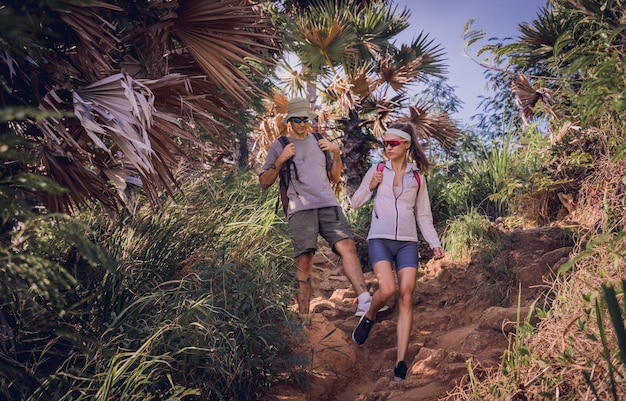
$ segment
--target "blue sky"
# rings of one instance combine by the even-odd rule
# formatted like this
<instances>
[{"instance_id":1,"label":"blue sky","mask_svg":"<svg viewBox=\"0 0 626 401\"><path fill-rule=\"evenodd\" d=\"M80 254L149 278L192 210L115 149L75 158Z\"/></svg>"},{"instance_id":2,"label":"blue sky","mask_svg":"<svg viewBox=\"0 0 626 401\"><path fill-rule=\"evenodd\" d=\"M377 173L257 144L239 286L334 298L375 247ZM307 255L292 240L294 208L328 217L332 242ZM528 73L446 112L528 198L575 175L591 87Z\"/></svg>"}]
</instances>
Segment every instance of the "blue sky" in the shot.
<instances>
[{"instance_id":1,"label":"blue sky","mask_svg":"<svg viewBox=\"0 0 626 401\"><path fill-rule=\"evenodd\" d=\"M546 0L396 0L399 11L406 7L411 12L410 25L397 39L399 43L409 43L421 32L427 33L429 38L443 47L448 68L448 84L455 88L456 95L464 102L463 110L452 115L453 119L469 123L469 117L476 113L480 95L485 96L489 94L483 75L484 68L463 55L463 30L466 23L470 18L474 19L472 30L483 30L487 33L485 39L472 45L471 51L474 55L491 38L517 37L519 33L517 25L522 22L528 22L535 19L541 8L546 5Z\"/></svg>"}]
</instances>

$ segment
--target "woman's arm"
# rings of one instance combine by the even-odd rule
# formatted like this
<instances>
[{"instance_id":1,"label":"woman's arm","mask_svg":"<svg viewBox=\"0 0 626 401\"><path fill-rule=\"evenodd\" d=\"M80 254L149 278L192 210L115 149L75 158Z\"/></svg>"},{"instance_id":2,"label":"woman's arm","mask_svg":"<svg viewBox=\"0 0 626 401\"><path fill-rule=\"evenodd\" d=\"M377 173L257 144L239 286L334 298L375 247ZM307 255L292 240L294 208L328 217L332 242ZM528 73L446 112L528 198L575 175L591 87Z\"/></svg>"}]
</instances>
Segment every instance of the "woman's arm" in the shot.
<instances>
[{"instance_id":1,"label":"woman's arm","mask_svg":"<svg viewBox=\"0 0 626 401\"><path fill-rule=\"evenodd\" d=\"M351 199L351 204L354 209L358 209L367 203L372 197L372 190L370 190L370 186L373 176L376 171L373 165L366 173L360 184L358 189L353 195Z\"/></svg>"},{"instance_id":2,"label":"woman's arm","mask_svg":"<svg viewBox=\"0 0 626 401\"><path fill-rule=\"evenodd\" d=\"M416 221L423 237L429 244L432 249L441 248L441 244L437 233L434 227L431 207L426 182L423 175L420 174L421 182L422 184L416 197L415 212Z\"/></svg>"}]
</instances>

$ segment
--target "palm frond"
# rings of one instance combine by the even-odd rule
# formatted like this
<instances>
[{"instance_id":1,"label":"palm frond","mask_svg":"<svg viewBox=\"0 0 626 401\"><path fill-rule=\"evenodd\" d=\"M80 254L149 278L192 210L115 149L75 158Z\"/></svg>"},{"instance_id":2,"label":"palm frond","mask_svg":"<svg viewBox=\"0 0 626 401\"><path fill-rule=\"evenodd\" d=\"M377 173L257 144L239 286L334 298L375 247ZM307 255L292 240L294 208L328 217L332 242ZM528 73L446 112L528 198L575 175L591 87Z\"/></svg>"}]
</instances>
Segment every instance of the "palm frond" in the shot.
<instances>
[{"instance_id":1,"label":"palm frond","mask_svg":"<svg viewBox=\"0 0 626 401\"><path fill-rule=\"evenodd\" d=\"M361 97L366 97L371 94L375 84L375 80L372 75L374 69L374 65L371 63L367 63L359 68L351 79L351 89L353 93Z\"/></svg>"},{"instance_id":2,"label":"palm frond","mask_svg":"<svg viewBox=\"0 0 626 401\"><path fill-rule=\"evenodd\" d=\"M287 112L288 102L288 98L282 93L275 91L272 95L264 99L265 107L266 112L261 120L261 124L256 131L257 137L254 143L253 148L258 155L259 159L264 158L271 143L280 136L286 134L287 126L282 123L283 115Z\"/></svg>"},{"instance_id":3,"label":"palm frond","mask_svg":"<svg viewBox=\"0 0 626 401\"><path fill-rule=\"evenodd\" d=\"M173 33L193 56L213 83L242 104L250 98L241 81L256 89L256 85L245 72L237 67L245 65L256 73L262 74L250 61L264 64L265 60L257 55L258 49L276 50L272 27L269 20L264 19L258 8L249 3L238 0L210 1L178 0L177 16L173 21Z\"/></svg>"},{"instance_id":4,"label":"palm frond","mask_svg":"<svg viewBox=\"0 0 626 401\"><path fill-rule=\"evenodd\" d=\"M67 189L67 193L61 196L48 196L49 207L53 210L70 210L75 206L86 206L88 198L93 197L111 209L115 208L115 186L108 185L107 171L116 170L123 166L129 177L134 177L149 185L145 186L150 200L156 204L160 196L153 186L164 186L168 191L174 179L168 169L182 152L172 140L172 133L188 138L175 118L163 112L157 112L154 107L154 96L151 90L141 82L123 74L117 74L75 91L72 98L76 119L69 118L61 119L50 117L42 121L39 126L46 138L40 157L48 175ZM65 100L55 91L51 91L41 102L41 109L61 110Z\"/></svg>"},{"instance_id":5,"label":"palm frond","mask_svg":"<svg viewBox=\"0 0 626 401\"><path fill-rule=\"evenodd\" d=\"M72 7L69 12L63 12L59 13L61 20L76 34L77 42L72 52L69 54L73 62L89 68L81 68L82 71L87 73L89 79L93 81L103 78L109 74L114 68L115 61L112 55L116 53L120 41L113 33L110 29L103 29L103 25L107 25L98 14L101 8L117 11L124 11L119 7L101 2L95 2L94 7Z\"/></svg>"},{"instance_id":6,"label":"palm frond","mask_svg":"<svg viewBox=\"0 0 626 401\"><path fill-rule=\"evenodd\" d=\"M121 151L128 162L144 174L149 174L153 172L152 157L153 153L147 132L153 124L154 96L146 86L124 74L116 74L108 78L94 83L84 88L76 90L73 95L75 113L87 135L101 148L111 154L110 148L102 140L101 135L110 138Z\"/></svg>"},{"instance_id":7,"label":"palm frond","mask_svg":"<svg viewBox=\"0 0 626 401\"><path fill-rule=\"evenodd\" d=\"M435 44L433 39L429 39L428 35L422 32L415 38L414 38L410 45L403 44L400 48L394 55L394 60L401 65L404 63L410 64L415 60L419 60L422 62L414 66L418 68L419 73L436 77L442 77L447 71L447 66L444 61L445 52L440 44Z\"/></svg>"},{"instance_id":8,"label":"palm frond","mask_svg":"<svg viewBox=\"0 0 626 401\"><path fill-rule=\"evenodd\" d=\"M2 99L8 106L28 104L38 106L48 117L41 121L25 120L18 133L39 146L39 164L24 167L58 179L69 190L60 198L49 199L52 211L64 211L87 203L89 198L101 201L112 209L122 196L115 200L116 189L125 186L120 180L141 184L152 202L158 203L164 189L171 193L175 184L172 169L185 155L179 139L194 141L201 134L209 138L218 150L232 148L232 133L225 128L225 123L239 124L248 116L243 112L261 93L256 84L263 83L263 73L280 47L274 27L260 5L248 1L234 0L173 1L159 0L146 2L59 1L47 2L40 8L25 2L22 7L3 6L0 13L5 21L17 22L6 25L11 37L31 38L19 41L19 46L7 47L0 60L8 68L2 79L11 88ZM18 14L27 9L29 20L22 19Z\"/></svg>"},{"instance_id":9,"label":"palm frond","mask_svg":"<svg viewBox=\"0 0 626 401\"><path fill-rule=\"evenodd\" d=\"M434 115L428 114L429 107L418 103L410 107L410 116L398 119L397 121L411 123L418 138L422 142L432 139L436 140L442 147L445 151L450 152L454 147L457 139L461 136L461 132L451 119L448 114L444 113Z\"/></svg>"},{"instance_id":10,"label":"palm frond","mask_svg":"<svg viewBox=\"0 0 626 401\"><path fill-rule=\"evenodd\" d=\"M302 40L298 46L297 53L304 65L314 71L322 72L325 67L333 67L339 64L349 55L356 52L353 46L357 38L352 31L350 26L343 22L339 18L335 18L331 21L299 20L299 29L302 36Z\"/></svg>"},{"instance_id":11,"label":"palm frond","mask_svg":"<svg viewBox=\"0 0 626 401\"><path fill-rule=\"evenodd\" d=\"M358 40L355 46L361 59L366 61L377 58L379 54L384 53L390 48L390 40L409 26L408 19L410 15L410 11L406 8L400 13L397 12L397 6L391 7L384 3L380 2L371 2L360 7L356 5L362 2L352 1L346 6L350 12L350 20Z\"/></svg>"},{"instance_id":12,"label":"palm frond","mask_svg":"<svg viewBox=\"0 0 626 401\"><path fill-rule=\"evenodd\" d=\"M306 91L307 83L311 82L315 80L315 73L312 77L310 71L305 68L300 70L291 65L286 59L277 64L280 72L279 80L281 84L280 86L286 90L284 92L301 95L307 92Z\"/></svg>"},{"instance_id":13,"label":"palm frond","mask_svg":"<svg viewBox=\"0 0 626 401\"><path fill-rule=\"evenodd\" d=\"M390 57L385 57L380 61L379 68L379 84L387 84L397 92L402 90L412 83L422 80L422 75L419 69L422 63L422 59L418 58L404 64L397 63Z\"/></svg>"}]
</instances>

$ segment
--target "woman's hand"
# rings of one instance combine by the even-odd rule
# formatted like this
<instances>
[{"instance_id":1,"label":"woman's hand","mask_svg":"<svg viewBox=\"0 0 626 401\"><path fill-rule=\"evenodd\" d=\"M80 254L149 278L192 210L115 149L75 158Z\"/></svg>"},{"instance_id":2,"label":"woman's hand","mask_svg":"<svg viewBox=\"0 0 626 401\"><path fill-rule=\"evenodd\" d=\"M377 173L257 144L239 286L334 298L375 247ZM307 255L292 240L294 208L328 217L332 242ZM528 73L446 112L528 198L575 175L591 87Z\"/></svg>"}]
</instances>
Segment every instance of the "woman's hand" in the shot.
<instances>
[{"instance_id":1,"label":"woman's hand","mask_svg":"<svg viewBox=\"0 0 626 401\"><path fill-rule=\"evenodd\" d=\"M436 260L444 258L445 254L442 248L440 247L438 247L433 249L434 255L434 259L436 259Z\"/></svg>"},{"instance_id":2,"label":"woman's hand","mask_svg":"<svg viewBox=\"0 0 626 401\"><path fill-rule=\"evenodd\" d=\"M369 186L370 191L372 191L379 186L382 181L383 177L383 175L382 171L377 171L372 177Z\"/></svg>"},{"instance_id":3,"label":"woman's hand","mask_svg":"<svg viewBox=\"0 0 626 401\"><path fill-rule=\"evenodd\" d=\"M383 171L385 167L382 163L377 166L376 167L376 171L372 177L370 181L370 191L376 190L375 189L379 186L382 181L383 183Z\"/></svg>"}]
</instances>

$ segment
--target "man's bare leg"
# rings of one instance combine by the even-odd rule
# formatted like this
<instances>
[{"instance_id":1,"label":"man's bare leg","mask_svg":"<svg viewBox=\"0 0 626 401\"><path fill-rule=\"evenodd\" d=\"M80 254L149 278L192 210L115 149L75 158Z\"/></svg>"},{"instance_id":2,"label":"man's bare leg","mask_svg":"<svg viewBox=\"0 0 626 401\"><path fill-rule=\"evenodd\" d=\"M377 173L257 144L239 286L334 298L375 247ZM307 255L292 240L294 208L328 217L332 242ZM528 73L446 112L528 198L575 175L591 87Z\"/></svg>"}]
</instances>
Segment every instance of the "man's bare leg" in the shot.
<instances>
[{"instance_id":1,"label":"man's bare leg","mask_svg":"<svg viewBox=\"0 0 626 401\"><path fill-rule=\"evenodd\" d=\"M314 252L307 252L296 257L296 265L297 269L296 274L296 280L297 292L296 297L298 308L300 314L309 314L311 293L311 275L313 267Z\"/></svg>"},{"instance_id":2,"label":"man's bare leg","mask_svg":"<svg viewBox=\"0 0 626 401\"><path fill-rule=\"evenodd\" d=\"M356 252L356 247L354 241L350 238L346 238L335 243L334 246L336 252L341 255L344 273L352 285L357 296L365 292L368 292L365 282L361 265Z\"/></svg>"}]
</instances>

